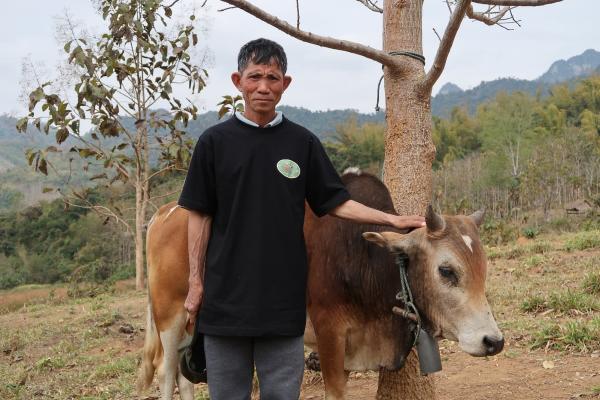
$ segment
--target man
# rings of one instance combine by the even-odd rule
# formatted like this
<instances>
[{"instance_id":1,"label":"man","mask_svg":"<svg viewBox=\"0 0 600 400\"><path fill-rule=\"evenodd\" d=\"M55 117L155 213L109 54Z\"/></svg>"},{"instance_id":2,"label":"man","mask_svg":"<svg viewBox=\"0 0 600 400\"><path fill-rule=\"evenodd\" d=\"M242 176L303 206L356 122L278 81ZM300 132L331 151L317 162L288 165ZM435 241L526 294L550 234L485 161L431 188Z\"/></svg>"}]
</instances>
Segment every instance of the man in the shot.
<instances>
[{"instance_id":1,"label":"man","mask_svg":"<svg viewBox=\"0 0 600 400\"><path fill-rule=\"evenodd\" d=\"M262 400L298 399L303 375L303 336L306 314L305 294L307 270L303 231L305 200L319 217L327 214L360 222L394 226L398 228L422 227L424 219L418 216L407 217L391 215L367 207L352 200L315 135L287 119L274 109L292 80L286 75L287 63L285 52L280 45L265 39L258 39L243 45L238 56L238 69L230 78L244 98L245 111L207 130L198 140L179 202L181 206L189 209L188 238L190 271L188 295L185 304L193 324L197 314L196 328L203 334L210 398L214 400L250 399L254 367L257 372Z\"/></svg>"}]
</instances>

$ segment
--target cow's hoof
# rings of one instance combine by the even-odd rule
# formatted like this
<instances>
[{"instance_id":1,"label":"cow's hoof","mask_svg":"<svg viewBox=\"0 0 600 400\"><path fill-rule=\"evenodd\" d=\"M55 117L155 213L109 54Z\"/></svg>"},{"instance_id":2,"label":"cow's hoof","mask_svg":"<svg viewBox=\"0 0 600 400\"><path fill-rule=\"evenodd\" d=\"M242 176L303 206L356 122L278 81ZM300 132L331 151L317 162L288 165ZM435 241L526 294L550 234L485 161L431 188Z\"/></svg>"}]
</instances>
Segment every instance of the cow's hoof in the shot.
<instances>
[{"instance_id":1,"label":"cow's hoof","mask_svg":"<svg viewBox=\"0 0 600 400\"><path fill-rule=\"evenodd\" d=\"M318 353L314 352L311 352L308 356L305 361L306 368L309 370L316 371L321 371L320 362Z\"/></svg>"}]
</instances>

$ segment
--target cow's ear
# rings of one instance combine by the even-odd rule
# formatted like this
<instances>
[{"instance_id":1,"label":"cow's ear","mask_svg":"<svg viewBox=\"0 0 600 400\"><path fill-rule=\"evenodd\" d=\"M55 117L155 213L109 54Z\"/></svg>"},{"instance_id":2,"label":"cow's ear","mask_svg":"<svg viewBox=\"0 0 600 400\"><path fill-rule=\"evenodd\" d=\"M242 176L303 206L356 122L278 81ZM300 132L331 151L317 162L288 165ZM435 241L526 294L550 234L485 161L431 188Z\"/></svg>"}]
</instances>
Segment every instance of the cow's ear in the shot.
<instances>
[{"instance_id":1,"label":"cow's ear","mask_svg":"<svg viewBox=\"0 0 600 400\"><path fill-rule=\"evenodd\" d=\"M364 232L362 235L365 239L389 250L396 251L400 250L404 251L407 244L407 239L408 235L404 234L400 234L395 232Z\"/></svg>"},{"instance_id":2,"label":"cow's ear","mask_svg":"<svg viewBox=\"0 0 600 400\"><path fill-rule=\"evenodd\" d=\"M381 247L387 247L387 243L385 239L380 233L374 232L364 232L362 235L365 240L366 238L366 240L374 243Z\"/></svg>"},{"instance_id":3,"label":"cow's ear","mask_svg":"<svg viewBox=\"0 0 600 400\"><path fill-rule=\"evenodd\" d=\"M482 225L485 215L485 211L486 210L482 209L475 212L470 215L469 216L478 227Z\"/></svg>"}]
</instances>

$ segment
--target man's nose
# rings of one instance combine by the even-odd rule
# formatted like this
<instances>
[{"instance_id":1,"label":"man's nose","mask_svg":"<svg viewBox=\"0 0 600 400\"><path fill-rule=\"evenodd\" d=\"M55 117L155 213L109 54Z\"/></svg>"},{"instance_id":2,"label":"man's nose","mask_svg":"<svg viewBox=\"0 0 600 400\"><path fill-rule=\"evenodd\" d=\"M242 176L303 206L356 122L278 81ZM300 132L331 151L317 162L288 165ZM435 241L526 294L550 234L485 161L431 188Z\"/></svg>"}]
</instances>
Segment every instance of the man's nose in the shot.
<instances>
[{"instance_id":1,"label":"man's nose","mask_svg":"<svg viewBox=\"0 0 600 400\"><path fill-rule=\"evenodd\" d=\"M268 94L270 91L269 87L266 81L265 80L261 80L259 81L258 90L261 94L262 93Z\"/></svg>"}]
</instances>

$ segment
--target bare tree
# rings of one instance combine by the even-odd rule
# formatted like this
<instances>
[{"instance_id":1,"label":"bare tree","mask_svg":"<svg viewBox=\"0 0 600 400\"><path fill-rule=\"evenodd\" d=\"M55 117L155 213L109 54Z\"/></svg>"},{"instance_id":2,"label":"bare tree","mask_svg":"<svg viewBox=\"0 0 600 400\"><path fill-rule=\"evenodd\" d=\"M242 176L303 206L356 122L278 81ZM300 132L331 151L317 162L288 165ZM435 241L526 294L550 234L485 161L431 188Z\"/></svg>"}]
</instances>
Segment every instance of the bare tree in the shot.
<instances>
[{"instance_id":1,"label":"bare tree","mask_svg":"<svg viewBox=\"0 0 600 400\"><path fill-rule=\"evenodd\" d=\"M432 126L430 101L432 89L442 72L458 30L465 17L491 25L498 25L506 28L519 22L513 17L513 8L520 6L539 6L562 1L555 0L446 0L451 15L430 70L426 72L422 48L422 18L423 0L384 0L381 6L377 0L356 0L372 11L383 14L383 49L376 49L360 43L319 35L301 29L298 16L295 26L274 16L245 0L222 0L231 6L236 7L304 42L357 54L382 64L384 68L386 108L386 134L384 172L384 182L390 190L397 211L402 214L423 214L432 196L432 178L431 167L435 152L431 134ZM406 367L398 373L382 372L379 379L378 399L429 399L435 396L431 380L419 376L414 356L410 357ZM474 5L485 5L483 10L475 10Z\"/></svg>"}]
</instances>

